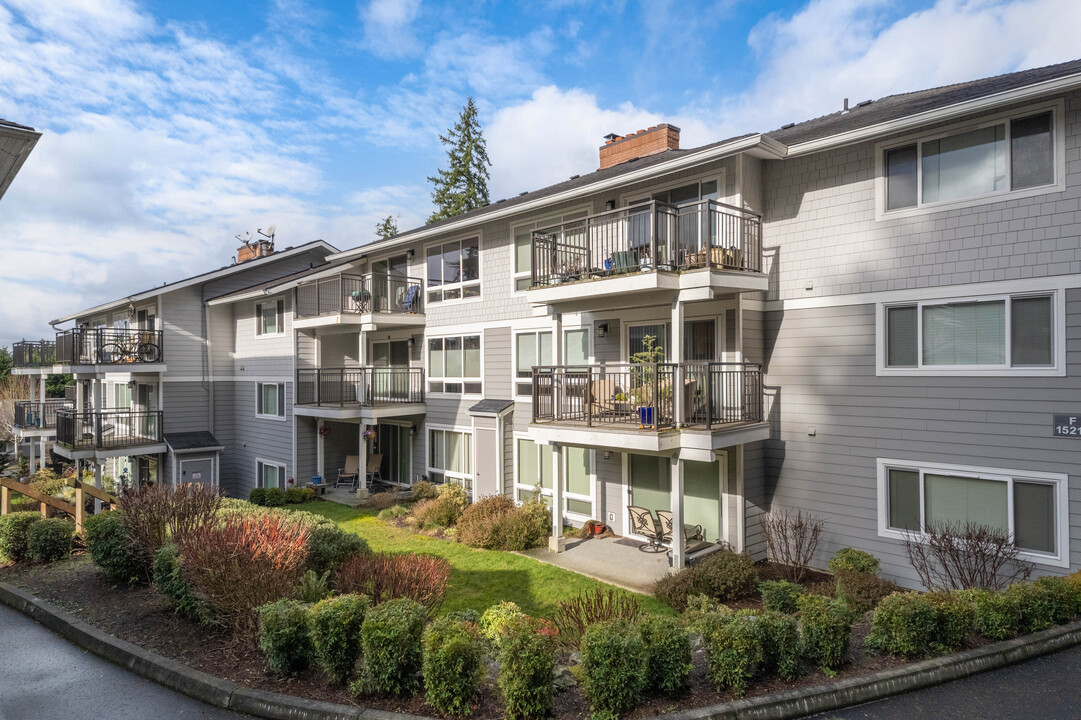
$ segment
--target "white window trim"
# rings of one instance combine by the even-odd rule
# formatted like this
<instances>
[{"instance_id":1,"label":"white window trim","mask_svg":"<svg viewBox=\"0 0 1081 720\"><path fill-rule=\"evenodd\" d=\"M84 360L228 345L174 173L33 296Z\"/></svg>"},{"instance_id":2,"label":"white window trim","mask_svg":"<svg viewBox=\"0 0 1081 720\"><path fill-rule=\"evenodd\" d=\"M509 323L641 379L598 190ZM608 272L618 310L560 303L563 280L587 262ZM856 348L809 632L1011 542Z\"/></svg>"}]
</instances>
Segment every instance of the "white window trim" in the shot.
<instances>
[{"instance_id":1,"label":"white window trim","mask_svg":"<svg viewBox=\"0 0 1081 720\"><path fill-rule=\"evenodd\" d=\"M444 284L438 286L441 291L449 287L452 289L456 287L460 289L466 284L470 285L477 284L480 291L477 297L450 299L441 299L429 304L438 307L449 303L453 305L464 303L480 302L485 298L484 287L485 283L483 254L484 244L483 232L478 229L477 231L446 238L424 244L422 248L421 260L423 264L423 270L422 277L425 307L429 305L428 291L435 289L429 287L427 252L429 248L456 242L460 243L469 240L476 239L478 244L478 280L472 281Z\"/></svg>"},{"instance_id":2,"label":"white window trim","mask_svg":"<svg viewBox=\"0 0 1081 720\"><path fill-rule=\"evenodd\" d=\"M422 362L425 376L425 394L437 397L483 397L484 393L485 360L484 353L484 334L481 330L473 332L453 333L445 335L425 335ZM429 360L429 349L428 344L430 340L434 340L459 337L463 339L463 374L464 372L464 340L465 336L476 336L480 338L480 375L476 377L447 378L441 375L436 377L430 373ZM429 383L433 381L440 382L458 382L463 384L463 393L448 393L444 391L431 391ZM464 386L465 382L478 382L482 385L479 393L464 393ZM445 354L444 356L444 370L445 368Z\"/></svg>"},{"instance_id":3,"label":"white window trim","mask_svg":"<svg viewBox=\"0 0 1081 720\"><path fill-rule=\"evenodd\" d=\"M686 177L661 184L654 185L636 190L625 192L619 195L618 207L626 207L637 201L651 198L653 194L695 183L707 182L711 180L716 180L718 184L718 202L724 202L727 196L726 192L727 168L723 166L714 170L692 177Z\"/></svg>"},{"instance_id":4,"label":"white window trim","mask_svg":"<svg viewBox=\"0 0 1081 720\"><path fill-rule=\"evenodd\" d=\"M566 488L566 445L562 454L563 466L560 474L564 481L563 497L564 501L563 515L569 519L583 522L592 520L596 514L596 451L588 448L589 468L588 479L591 494L587 496L569 492ZM513 476L514 500L516 504L521 504L519 497L519 491L524 491L532 493L539 489L542 497L552 497L554 489L523 484L518 481L519 457L519 440L527 440L535 443L536 460L539 468L540 462L539 452L552 452L552 446L539 444L528 433L516 432L513 436ZM566 499L576 500L589 503L592 511L590 515L573 512L567 509Z\"/></svg>"},{"instance_id":5,"label":"white window trim","mask_svg":"<svg viewBox=\"0 0 1081 720\"><path fill-rule=\"evenodd\" d=\"M282 382L255 382L256 392L256 410L255 417L262 419L267 419L286 422L286 383ZM259 412L259 407L262 395L262 390L265 385L274 385L278 386L278 403L282 413L272 415Z\"/></svg>"},{"instance_id":6,"label":"white window trim","mask_svg":"<svg viewBox=\"0 0 1081 720\"><path fill-rule=\"evenodd\" d=\"M1051 555L1021 550L1019 557L1037 564L1066 568L1070 567L1069 480L1067 474L1003 469L884 458L877 458L877 469L878 537L904 540L907 532L889 527L888 512L888 469L899 469L920 472L920 504L921 520L925 509L923 497L924 490L923 475L929 472L1008 482L1007 515L1011 530L1014 522L1013 511L1013 481L1034 481L1050 484L1055 487L1055 504L1057 531L1057 554Z\"/></svg>"},{"instance_id":7,"label":"white window trim","mask_svg":"<svg viewBox=\"0 0 1081 720\"><path fill-rule=\"evenodd\" d=\"M256 457L255 462L255 472L257 479L257 488L265 488L263 476L260 472L260 466L277 466L280 472L279 488L283 490L288 489L288 468L287 464L276 460L270 460Z\"/></svg>"},{"instance_id":8,"label":"white window trim","mask_svg":"<svg viewBox=\"0 0 1081 720\"><path fill-rule=\"evenodd\" d=\"M512 329L512 353L511 376L511 386L513 397L520 401L531 402L531 392L525 395L517 393L517 387L518 383L526 382L527 378L519 378L517 374L518 352L518 347L517 340L520 335L531 334L536 336L541 333L545 333L552 334L552 325L535 328L516 328ZM556 359L553 356L553 365Z\"/></svg>"},{"instance_id":9,"label":"white window trim","mask_svg":"<svg viewBox=\"0 0 1081 720\"><path fill-rule=\"evenodd\" d=\"M449 480L468 480L470 485L469 494L472 500L476 487L476 463L473 454L475 450L475 437L472 426L459 426L432 424L425 424L425 467L429 478L433 472L443 476L445 485ZM472 473L463 473L437 468L431 465L431 431L452 432L469 435L471 439L470 446L469 461L473 469ZM444 434L443 452L444 450L443 464L446 465L446 443Z\"/></svg>"},{"instance_id":10,"label":"white window trim","mask_svg":"<svg viewBox=\"0 0 1081 720\"><path fill-rule=\"evenodd\" d=\"M1064 191L1066 187L1065 138L1065 124L1064 99L1056 100L998 113L962 123L954 124L877 143L875 147L875 170L876 222L929 214ZM886 210L886 186L884 158L886 151L915 143L920 146L925 142L962 133L968 131L999 124L1006 120L1021 119L1047 110L1052 110L1053 154L1054 180L1052 184L1019 190L1005 190L953 201L926 204L922 204L922 152L917 151L917 205L913 207ZM1007 131L1007 175L1010 176L1010 137Z\"/></svg>"},{"instance_id":11,"label":"white window trim","mask_svg":"<svg viewBox=\"0 0 1081 720\"><path fill-rule=\"evenodd\" d=\"M531 277L531 269L523 272L517 272L513 269L516 258L515 238L518 229L525 226L533 226L533 229L542 229L567 222L576 222L587 218L595 214L592 202L557 213L547 215L535 220L519 222L512 225L510 230L511 248L511 280L510 293L522 297L527 296L528 290L517 290L517 283L519 279ZM584 217L571 220L564 220L565 216L585 211L587 213Z\"/></svg>"},{"instance_id":12,"label":"white window trim","mask_svg":"<svg viewBox=\"0 0 1081 720\"><path fill-rule=\"evenodd\" d=\"M881 301L876 304L876 376L987 376L1062 377L1066 375L1065 308L1065 292L1053 289L1042 290L1026 291L955 297L930 297L905 301ZM1052 313L1052 366L977 365L961 366L923 366L922 308L926 306L957 303L1005 300L1005 350L1007 359L1011 358L1011 298L1051 296ZM887 311L892 307L913 307L917 308L917 367L887 367Z\"/></svg>"},{"instance_id":13,"label":"white window trim","mask_svg":"<svg viewBox=\"0 0 1081 720\"><path fill-rule=\"evenodd\" d=\"M277 338L285 334L286 315L289 309L286 306L285 299L282 297L272 299L265 299L254 303L255 329L254 335L256 339ZM273 303L275 310L276 317L278 303L282 304L281 319L275 332L271 333L266 333L262 332L262 306Z\"/></svg>"}]
</instances>

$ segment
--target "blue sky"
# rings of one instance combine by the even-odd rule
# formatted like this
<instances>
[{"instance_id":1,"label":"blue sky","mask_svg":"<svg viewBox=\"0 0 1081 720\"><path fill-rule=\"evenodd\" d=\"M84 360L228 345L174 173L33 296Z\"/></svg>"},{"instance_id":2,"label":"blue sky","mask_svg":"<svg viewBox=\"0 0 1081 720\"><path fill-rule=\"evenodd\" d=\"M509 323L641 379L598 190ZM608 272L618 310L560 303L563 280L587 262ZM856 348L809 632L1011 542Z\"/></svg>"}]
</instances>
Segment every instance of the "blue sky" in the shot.
<instances>
[{"instance_id":1,"label":"blue sky","mask_svg":"<svg viewBox=\"0 0 1081 720\"><path fill-rule=\"evenodd\" d=\"M604 133L624 133L666 120L682 127L684 148L751 131L763 131L839 109L844 97L859 100L1068 60L1081 54L1075 33L1081 25L1081 4L1073 0L925 0L812 0L808 3L525 0L516 3L365 0L327 4L295 0L244 3L107 0L0 0L0 117L34 126L45 134L0 205L0 343L48 334L47 321L62 314L228 263L237 245L235 234L277 224L279 248L321 238L343 249L369 242L377 219L394 213L402 230L420 224L431 210L427 180L445 157L438 141L469 95L477 99L493 165L491 187L494 200L593 170Z\"/></svg>"}]
</instances>

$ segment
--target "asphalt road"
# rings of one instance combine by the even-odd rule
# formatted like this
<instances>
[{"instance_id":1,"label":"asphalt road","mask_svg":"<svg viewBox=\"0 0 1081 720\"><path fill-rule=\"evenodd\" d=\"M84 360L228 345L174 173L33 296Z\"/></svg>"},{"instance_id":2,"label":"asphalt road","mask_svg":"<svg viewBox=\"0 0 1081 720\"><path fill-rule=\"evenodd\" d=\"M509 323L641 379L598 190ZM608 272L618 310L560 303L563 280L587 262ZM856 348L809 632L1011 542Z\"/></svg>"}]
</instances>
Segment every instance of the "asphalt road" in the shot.
<instances>
[{"instance_id":1,"label":"asphalt road","mask_svg":"<svg viewBox=\"0 0 1081 720\"><path fill-rule=\"evenodd\" d=\"M1058 653L942 685L847 709L814 716L804 720L906 720L918 718L932 718L936 720L1010 720L1014 719L1041 720L1075 719L1081 716L1081 647L1075 647Z\"/></svg>"},{"instance_id":2,"label":"asphalt road","mask_svg":"<svg viewBox=\"0 0 1081 720\"><path fill-rule=\"evenodd\" d=\"M178 718L184 720L252 720L245 716L212 707L149 682L76 647L30 619L4 605L0 605L0 720L156 720L164 718Z\"/></svg>"}]
</instances>

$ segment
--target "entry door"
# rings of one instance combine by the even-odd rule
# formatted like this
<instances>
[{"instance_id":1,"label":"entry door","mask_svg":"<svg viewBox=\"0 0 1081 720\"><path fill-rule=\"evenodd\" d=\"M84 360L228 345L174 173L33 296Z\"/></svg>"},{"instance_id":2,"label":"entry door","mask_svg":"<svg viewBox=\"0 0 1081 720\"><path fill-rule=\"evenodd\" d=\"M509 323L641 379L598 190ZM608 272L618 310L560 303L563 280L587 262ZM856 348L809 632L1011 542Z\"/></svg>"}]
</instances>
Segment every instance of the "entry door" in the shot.
<instances>
[{"instance_id":1,"label":"entry door","mask_svg":"<svg viewBox=\"0 0 1081 720\"><path fill-rule=\"evenodd\" d=\"M502 478L500 471L500 457L497 431L493 428L475 427L475 464L474 499L485 496L503 493Z\"/></svg>"},{"instance_id":2,"label":"entry door","mask_svg":"<svg viewBox=\"0 0 1081 720\"><path fill-rule=\"evenodd\" d=\"M213 459L209 459L189 460L181 461L181 483L191 483L213 485Z\"/></svg>"},{"instance_id":3,"label":"entry door","mask_svg":"<svg viewBox=\"0 0 1081 720\"><path fill-rule=\"evenodd\" d=\"M718 542L725 537L722 510L721 495L724 463L716 461L710 463L690 461L684 461L684 525L689 526L701 526L704 539L709 542Z\"/></svg>"}]
</instances>

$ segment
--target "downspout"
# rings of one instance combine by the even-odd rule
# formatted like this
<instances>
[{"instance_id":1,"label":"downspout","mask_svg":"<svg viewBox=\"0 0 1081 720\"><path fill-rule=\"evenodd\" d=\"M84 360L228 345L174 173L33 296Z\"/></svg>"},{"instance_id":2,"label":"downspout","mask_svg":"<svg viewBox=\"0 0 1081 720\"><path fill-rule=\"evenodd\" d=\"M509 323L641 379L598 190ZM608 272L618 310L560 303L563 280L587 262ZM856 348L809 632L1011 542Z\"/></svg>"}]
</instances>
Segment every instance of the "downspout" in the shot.
<instances>
[{"instance_id":1,"label":"downspout","mask_svg":"<svg viewBox=\"0 0 1081 720\"><path fill-rule=\"evenodd\" d=\"M205 360L204 379L204 385L208 393L208 430L213 435L215 431L215 400L214 383L212 377L211 344L211 331L210 308L204 299L204 315L203 319L204 329L204 356Z\"/></svg>"}]
</instances>

